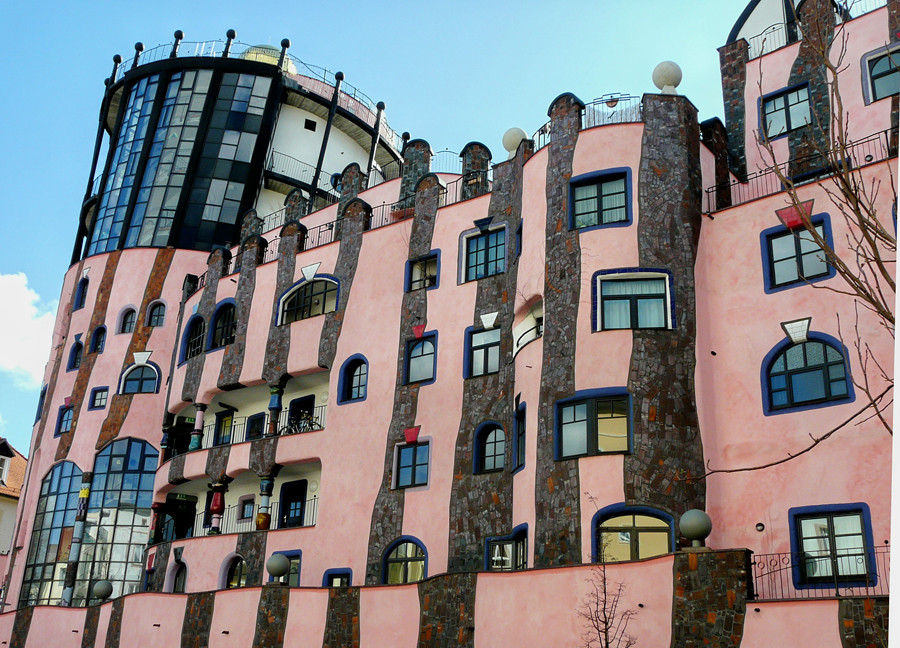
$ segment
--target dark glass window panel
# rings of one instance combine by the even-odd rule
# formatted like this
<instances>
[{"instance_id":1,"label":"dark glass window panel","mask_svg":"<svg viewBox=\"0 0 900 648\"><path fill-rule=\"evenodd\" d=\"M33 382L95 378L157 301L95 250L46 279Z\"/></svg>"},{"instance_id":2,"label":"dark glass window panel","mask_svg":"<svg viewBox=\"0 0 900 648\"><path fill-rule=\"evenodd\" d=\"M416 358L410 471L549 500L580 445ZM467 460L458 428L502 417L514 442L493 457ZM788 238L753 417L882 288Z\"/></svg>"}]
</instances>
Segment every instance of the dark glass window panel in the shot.
<instances>
[{"instance_id":1,"label":"dark glass window panel","mask_svg":"<svg viewBox=\"0 0 900 648\"><path fill-rule=\"evenodd\" d=\"M337 286L334 282L322 280L314 280L301 285L283 301L281 323L286 324L334 311L337 304Z\"/></svg>"}]
</instances>

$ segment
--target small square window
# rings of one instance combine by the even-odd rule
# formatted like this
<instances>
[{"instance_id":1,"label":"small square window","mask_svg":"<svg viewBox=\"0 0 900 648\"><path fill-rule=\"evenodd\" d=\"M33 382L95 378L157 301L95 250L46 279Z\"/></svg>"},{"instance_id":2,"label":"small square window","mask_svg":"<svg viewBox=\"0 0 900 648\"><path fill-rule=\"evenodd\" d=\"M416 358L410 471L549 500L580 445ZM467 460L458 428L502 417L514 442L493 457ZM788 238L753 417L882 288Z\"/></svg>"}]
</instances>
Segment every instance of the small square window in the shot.
<instances>
[{"instance_id":1,"label":"small square window","mask_svg":"<svg viewBox=\"0 0 900 648\"><path fill-rule=\"evenodd\" d=\"M479 331L470 331L467 338L469 371L467 377L476 377L499 372L500 364L500 352L501 332L499 328Z\"/></svg>"},{"instance_id":2,"label":"small square window","mask_svg":"<svg viewBox=\"0 0 900 648\"><path fill-rule=\"evenodd\" d=\"M465 275L464 280L468 282L505 272L506 252L505 228L497 230L482 232L465 239Z\"/></svg>"},{"instance_id":3,"label":"small square window","mask_svg":"<svg viewBox=\"0 0 900 648\"><path fill-rule=\"evenodd\" d=\"M808 85L779 92L762 99L762 111L765 135L770 138L779 136L808 125L811 121L810 114Z\"/></svg>"},{"instance_id":4,"label":"small square window","mask_svg":"<svg viewBox=\"0 0 900 648\"><path fill-rule=\"evenodd\" d=\"M407 343L406 380L407 384L432 382L435 378L436 354L436 335L426 335L419 339L412 340Z\"/></svg>"},{"instance_id":5,"label":"small square window","mask_svg":"<svg viewBox=\"0 0 900 648\"><path fill-rule=\"evenodd\" d=\"M102 409L106 407L108 396L108 387L99 387L92 390L89 409Z\"/></svg>"},{"instance_id":6,"label":"small square window","mask_svg":"<svg viewBox=\"0 0 900 648\"><path fill-rule=\"evenodd\" d=\"M304 126L305 129L309 131L314 132L316 131L316 122L313 120L309 119L305 119Z\"/></svg>"},{"instance_id":7,"label":"small square window","mask_svg":"<svg viewBox=\"0 0 900 648\"><path fill-rule=\"evenodd\" d=\"M323 587L336 588L343 588L350 587L352 582L352 571L349 569L328 569L323 576Z\"/></svg>"},{"instance_id":8,"label":"small square window","mask_svg":"<svg viewBox=\"0 0 900 648\"><path fill-rule=\"evenodd\" d=\"M527 569L527 534L523 531L510 537L500 538L489 540L487 544L488 556L488 563L487 567L489 571L515 571Z\"/></svg>"},{"instance_id":9,"label":"small square window","mask_svg":"<svg viewBox=\"0 0 900 648\"><path fill-rule=\"evenodd\" d=\"M407 269L407 292L424 289L434 288L438 287L439 273L438 254L432 254L427 256L414 260L408 262Z\"/></svg>"},{"instance_id":10,"label":"small square window","mask_svg":"<svg viewBox=\"0 0 900 648\"><path fill-rule=\"evenodd\" d=\"M590 182L573 184L572 191L572 227L578 229L627 222L629 218L627 202L626 174L607 174Z\"/></svg>"},{"instance_id":11,"label":"small square window","mask_svg":"<svg viewBox=\"0 0 900 648\"><path fill-rule=\"evenodd\" d=\"M253 440L263 438L265 431L266 416L263 412L249 417L248 418L246 424L246 434L247 440Z\"/></svg>"},{"instance_id":12,"label":"small square window","mask_svg":"<svg viewBox=\"0 0 900 648\"><path fill-rule=\"evenodd\" d=\"M425 485L428 479L429 443L424 442L400 446L397 449L397 457L395 477L395 488L404 488Z\"/></svg>"},{"instance_id":13,"label":"small square window","mask_svg":"<svg viewBox=\"0 0 900 648\"><path fill-rule=\"evenodd\" d=\"M238 508L238 518L242 520L252 519L255 515L255 497L251 495L242 497L239 499Z\"/></svg>"}]
</instances>

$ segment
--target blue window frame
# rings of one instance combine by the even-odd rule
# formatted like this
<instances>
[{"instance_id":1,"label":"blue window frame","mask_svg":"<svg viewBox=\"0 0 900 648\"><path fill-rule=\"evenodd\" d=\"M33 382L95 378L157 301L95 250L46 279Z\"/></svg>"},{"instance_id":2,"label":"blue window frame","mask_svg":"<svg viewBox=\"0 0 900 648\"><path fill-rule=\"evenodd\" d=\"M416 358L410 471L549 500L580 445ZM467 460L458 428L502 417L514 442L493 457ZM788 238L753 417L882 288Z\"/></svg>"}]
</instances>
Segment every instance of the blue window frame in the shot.
<instances>
[{"instance_id":1,"label":"blue window frame","mask_svg":"<svg viewBox=\"0 0 900 648\"><path fill-rule=\"evenodd\" d=\"M877 573L869 505L861 503L835 504L789 508L792 558L792 574L795 587L802 589L865 586L877 585Z\"/></svg>"},{"instance_id":2,"label":"blue window frame","mask_svg":"<svg viewBox=\"0 0 900 648\"><path fill-rule=\"evenodd\" d=\"M404 381L407 384L429 384L435 381L436 375L436 355L437 337L436 333L426 333L420 338L408 341L407 346Z\"/></svg>"},{"instance_id":3,"label":"blue window frame","mask_svg":"<svg viewBox=\"0 0 900 648\"><path fill-rule=\"evenodd\" d=\"M761 129L769 139L785 135L790 132L804 127L811 123L811 117L809 101L809 90L808 85L804 84L775 92L762 97L760 105L761 115L760 119Z\"/></svg>"},{"instance_id":4,"label":"blue window frame","mask_svg":"<svg viewBox=\"0 0 900 648\"><path fill-rule=\"evenodd\" d=\"M234 411L230 410L225 410L216 413L215 427L213 445L229 445L232 441L232 436L234 425Z\"/></svg>"},{"instance_id":5,"label":"blue window frame","mask_svg":"<svg viewBox=\"0 0 900 648\"><path fill-rule=\"evenodd\" d=\"M502 426L495 422L481 424L477 430L474 437L475 446L473 472L477 474L501 471L505 468L506 442L506 435Z\"/></svg>"},{"instance_id":6,"label":"blue window frame","mask_svg":"<svg viewBox=\"0 0 900 648\"><path fill-rule=\"evenodd\" d=\"M79 369L83 358L83 345L80 341L76 341L73 345L70 351L68 364L66 370L71 371Z\"/></svg>"},{"instance_id":7,"label":"blue window frame","mask_svg":"<svg viewBox=\"0 0 900 648\"><path fill-rule=\"evenodd\" d=\"M514 419L513 436L514 436L513 455L513 470L518 471L525 465L526 439L526 407L525 403L517 403Z\"/></svg>"},{"instance_id":8,"label":"blue window frame","mask_svg":"<svg viewBox=\"0 0 900 648\"><path fill-rule=\"evenodd\" d=\"M246 423L246 437L248 441L262 438L266 432L266 413L258 413L247 418Z\"/></svg>"},{"instance_id":9,"label":"blue window frame","mask_svg":"<svg viewBox=\"0 0 900 648\"><path fill-rule=\"evenodd\" d=\"M527 569L528 555L527 532L527 525L523 524L515 528L511 535L492 538L488 538L485 542L485 571L517 571Z\"/></svg>"},{"instance_id":10,"label":"blue window frame","mask_svg":"<svg viewBox=\"0 0 900 648\"><path fill-rule=\"evenodd\" d=\"M631 204L631 170L627 168L616 168L585 174L572 178L569 190L570 219L569 224L571 229L587 230L602 227L618 227L627 226L632 223Z\"/></svg>"},{"instance_id":11,"label":"blue window frame","mask_svg":"<svg viewBox=\"0 0 900 648\"><path fill-rule=\"evenodd\" d=\"M269 582L280 582L292 587L300 587L300 577L302 557L302 550L291 550L289 551L279 551L273 552L273 555L280 554L286 556L289 560L290 564L288 573L276 580L273 576L269 575Z\"/></svg>"},{"instance_id":12,"label":"blue window frame","mask_svg":"<svg viewBox=\"0 0 900 648\"><path fill-rule=\"evenodd\" d=\"M781 225L764 230L760 235L765 291L768 294L795 287L828 279L835 275L835 268L826 261L824 253L809 231L802 227L793 230ZM822 213L813 216L810 221L818 235L833 249L833 242L829 215Z\"/></svg>"},{"instance_id":13,"label":"blue window frame","mask_svg":"<svg viewBox=\"0 0 900 648\"><path fill-rule=\"evenodd\" d=\"M501 228L496 230L486 231L465 238L465 267L464 282L472 281L505 272L506 254L506 230Z\"/></svg>"},{"instance_id":14,"label":"blue window frame","mask_svg":"<svg viewBox=\"0 0 900 648\"><path fill-rule=\"evenodd\" d=\"M85 307L87 291L89 286L89 280L85 277L80 280L77 286L73 302L72 310L76 311Z\"/></svg>"},{"instance_id":15,"label":"blue window frame","mask_svg":"<svg viewBox=\"0 0 900 648\"><path fill-rule=\"evenodd\" d=\"M606 388L578 392L573 397L558 401L556 405L556 459L565 459L583 456L629 452L631 447L631 421L632 407L630 394L623 388Z\"/></svg>"},{"instance_id":16,"label":"blue window frame","mask_svg":"<svg viewBox=\"0 0 900 648\"><path fill-rule=\"evenodd\" d=\"M220 304L212 318L213 323L210 329L209 349L214 349L221 348L233 343L235 338L236 326L236 308L232 299L227 302Z\"/></svg>"},{"instance_id":17,"label":"blue window frame","mask_svg":"<svg viewBox=\"0 0 900 648\"><path fill-rule=\"evenodd\" d=\"M338 404L365 401L367 394L368 372L368 363L365 357L359 354L355 354L346 360L341 367L339 374L339 383Z\"/></svg>"},{"instance_id":18,"label":"blue window frame","mask_svg":"<svg viewBox=\"0 0 900 648\"><path fill-rule=\"evenodd\" d=\"M102 353L105 347L106 333L106 326L98 326L93 332L91 338L90 346L89 348L91 353Z\"/></svg>"},{"instance_id":19,"label":"blue window frame","mask_svg":"<svg viewBox=\"0 0 900 648\"><path fill-rule=\"evenodd\" d=\"M107 385L102 387L97 387L92 389L89 402L88 409L93 410L104 409L107 404L109 389Z\"/></svg>"},{"instance_id":20,"label":"blue window frame","mask_svg":"<svg viewBox=\"0 0 900 648\"><path fill-rule=\"evenodd\" d=\"M395 488L406 488L426 485L428 481L430 446L428 441L397 446L396 470L395 475Z\"/></svg>"},{"instance_id":21,"label":"blue window frame","mask_svg":"<svg viewBox=\"0 0 900 648\"><path fill-rule=\"evenodd\" d=\"M205 332L205 321L201 316L196 315L188 322L184 337L182 357L183 361L188 360L201 354L204 350Z\"/></svg>"},{"instance_id":22,"label":"blue window frame","mask_svg":"<svg viewBox=\"0 0 900 648\"><path fill-rule=\"evenodd\" d=\"M439 288L440 272L440 250L430 252L428 255L412 260L406 261L405 280L405 292L410 292L423 289L428 290Z\"/></svg>"},{"instance_id":23,"label":"blue window frame","mask_svg":"<svg viewBox=\"0 0 900 648\"><path fill-rule=\"evenodd\" d=\"M72 428L74 412L74 407L70 405L60 407L58 415L58 418L54 436L59 436L65 433L69 433Z\"/></svg>"},{"instance_id":24,"label":"blue window frame","mask_svg":"<svg viewBox=\"0 0 900 648\"><path fill-rule=\"evenodd\" d=\"M595 562L623 562L643 559L671 553L674 549L674 517L664 512L650 507L615 504L601 509L592 518L592 557Z\"/></svg>"},{"instance_id":25,"label":"blue window frame","mask_svg":"<svg viewBox=\"0 0 900 648\"><path fill-rule=\"evenodd\" d=\"M39 396L39 400L35 416L35 422L39 421L42 417L45 403L48 386L46 384L42 386Z\"/></svg>"},{"instance_id":26,"label":"blue window frame","mask_svg":"<svg viewBox=\"0 0 900 648\"><path fill-rule=\"evenodd\" d=\"M763 371L763 390L766 415L826 406L854 400L855 396L841 342L821 333L810 332L806 341L795 344L788 340L777 346L764 358Z\"/></svg>"},{"instance_id":27,"label":"blue window frame","mask_svg":"<svg viewBox=\"0 0 900 648\"><path fill-rule=\"evenodd\" d=\"M352 570L349 568L333 568L325 571L323 575L322 587L350 587L352 584Z\"/></svg>"},{"instance_id":28,"label":"blue window frame","mask_svg":"<svg viewBox=\"0 0 900 648\"><path fill-rule=\"evenodd\" d=\"M124 374L121 386L121 394L133 394L154 393L158 392L159 374L157 369L150 365L138 365L130 369Z\"/></svg>"},{"instance_id":29,"label":"blue window frame","mask_svg":"<svg viewBox=\"0 0 900 648\"><path fill-rule=\"evenodd\" d=\"M496 373L500 370L501 340L501 328L475 330L473 326L466 329L466 330L465 344L464 377L471 378Z\"/></svg>"},{"instance_id":30,"label":"blue window frame","mask_svg":"<svg viewBox=\"0 0 900 648\"><path fill-rule=\"evenodd\" d=\"M402 536L390 545L384 554L383 565L382 582L386 584L406 584L420 581L427 577L427 553L422 542L417 539L409 536Z\"/></svg>"}]
</instances>

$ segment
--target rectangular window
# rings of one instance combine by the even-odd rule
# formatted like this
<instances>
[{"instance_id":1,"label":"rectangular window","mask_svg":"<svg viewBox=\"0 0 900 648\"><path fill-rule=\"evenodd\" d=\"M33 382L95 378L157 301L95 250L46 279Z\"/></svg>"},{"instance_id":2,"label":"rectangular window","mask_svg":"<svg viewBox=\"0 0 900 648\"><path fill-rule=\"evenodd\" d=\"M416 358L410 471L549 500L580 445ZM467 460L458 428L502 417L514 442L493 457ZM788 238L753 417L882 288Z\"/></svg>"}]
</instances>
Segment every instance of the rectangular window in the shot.
<instances>
[{"instance_id":1,"label":"rectangular window","mask_svg":"<svg viewBox=\"0 0 900 648\"><path fill-rule=\"evenodd\" d=\"M670 328L667 278L650 276L624 279L599 279L600 312L599 330L626 329L661 329Z\"/></svg>"},{"instance_id":2,"label":"rectangular window","mask_svg":"<svg viewBox=\"0 0 900 648\"><path fill-rule=\"evenodd\" d=\"M427 484L428 474L429 450L429 442L398 446L397 455L396 488L404 488L423 485Z\"/></svg>"},{"instance_id":3,"label":"rectangular window","mask_svg":"<svg viewBox=\"0 0 900 648\"><path fill-rule=\"evenodd\" d=\"M438 257L436 253L416 260L409 261L407 267L408 276L407 278L408 292L436 287L438 286Z\"/></svg>"},{"instance_id":4,"label":"rectangular window","mask_svg":"<svg viewBox=\"0 0 900 648\"><path fill-rule=\"evenodd\" d=\"M108 387L100 387L92 390L90 403L89 405L89 409L102 409L106 407L108 396Z\"/></svg>"},{"instance_id":5,"label":"rectangular window","mask_svg":"<svg viewBox=\"0 0 900 648\"><path fill-rule=\"evenodd\" d=\"M288 572L283 576L275 579L270 576L271 582L278 582L283 583L290 587L300 587L300 574L301 556L299 552L275 552L284 554L289 560L290 564Z\"/></svg>"},{"instance_id":6,"label":"rectangular window","mask_svg":"<svg viewBox=\"0 0 900 648\"><path fill-rule=\"evenodd\" d=\"M804 282L808 279L828 275L830 270L823 251L815 241L811 232L801 229L768 236L767 241L769 256L769 264L770 286L775 287ZM817 224L814 229L823 240L826 236L824 224Z\"/></svg>"},{"instance_id":7,"label":"rectangular window","mask_svg":"<svg viewBox=\"0 0 900 648\"><path fill-rule=\"evenodd\" d=\"M481 376L498 372L500 364L500 347L501 333L500 329L492 329L469 333L469 377Z\"/></svg>"},{"instance_id":8,"label":"rectangular window","mask_svg":"<svg viewBox=\"0 0 900 648\"><path fill-rule=\"evenodd\" d=\"M590 183L573 185L573 227L577 229L628 221L626 178L625 174L612 174Z\"/></svg>"},{"instance_id":9,"label":"rectangular window","mask_svg":"<svg viewBox=\"0 0 900 648\"><path fill-rule=\"evenodd\" d=\"M232 431L234 420L234 415L232 411L227 411L216 413L215 433L213 441L214 445L227 445L231 443Z\"/></svg>"},{"instance_id":10,"label":"rectangular window","mask_svg":"<svg viewBox=\"0 0 900 648\"><path fill-rule=\"evenodd\" d=\"M74 410L73 406L60 407L58 418L55 434L54 436L58 436L62 434L70 432L72 428Z\"/></svg>"},{"instance_id":11,"label":"rectangular window","mask_svg":"<svg viewBox=\"0 0 900 648\"><path fill-rule=\"evenodd\" d=\"M868 61L869 78L871 85L871 96L873 101L897 94L900 90L900 50L884 54Z\"/></svg>"},{"instance_id":12,"label":"rectangular window","mask_svg":"<svg viewBox=\"0 0 900 648\"><path fill-rule=\"evenodd\" d=\"M766 134L768 138L776 137L810 124L809 93L808 87L804 86L772 95L763 99L762 104L762 110Z\"/></svg>"},{"instance_id":13,"label":"rectangular window","mask_svg":"<svg viewBox=\"0 0 900 648\"><path fill-rule=\"evenodd\" d=\"M505 242L505 228L497 230L484 232L467 238L465 242L465 281L471 281L505 272L506 251Z\"/></svg>"},{"instance_id":14,"label":"rectangular window","mask_svg":"<svg viewBox=\"0 0 900 648\"><path fill-rule=\"evenodd\" d=\"M515 571L527 569L527 537L525 533L518 533L512 537L490 540L488 542L488 551L489 555L488 566L488 571Z\"/></svg>"},{"instance_id":15,"label":"rectangular window","mask_svg":"<svg viewBox=\"0 0 900 648\"><path fill-rule=\"evenodd\" d=\"M247 428L247 440L253 440L262 438L265 432L266 414L261 413L248 417L246 424Z\"/></svg>"},{"instance_id":16,"label":"rectangular window","mask_svg":"<svg viewBox=\"0 0 900 648\"><path fill-rule=\"evenodd\" d=\"M255 517L255 497L251 495L242 497L239 499L238 510L238 517L242 520L246 520Z\"/></svg>"},{"instance_id":17,"label":"rectangular window","mask_svg":"<svg viewBox=\"0 0 900 648\"><path fill-rule=\"evenodd\" d=\"M625 452L629 451L629 424L630 412L629 400L627 396L591 399L563 403L558 405L559 458L563 458L610 453Z\"/></svg>"},{"instance_id":18,"label":"rectangular window","mask_svg":"<svg viewBox=\"0 0 900 648\"><path fill-rule=\"evenodd\" d=\"M518 469L524 466L525 462L526 423L526 409L524 404L518 407L515 414L514 425L515 442L514 451L514 470Z\"/></svg>"},{"instance_id":19,"label":"rectangular window","mask_svg":"<svg viewBox=\"0 0 900 648\"><path fill-rule=\"evenodd\" d=\"M870 573L869 552L866 543L866 531L861 511L837 511L829 513L825 512L819 514L799 515L794 518L796 537L800 551L800 581L807 584L855 581L867 581Z\"/></svg>"},{"instance_id":20,"label":"rectangular window","mask_svg":"<svg viewBox=\"0 0 900 648\"><path fill-rule=\"evenodd\" d=\"M331 574L328 578L328 582L327 587L341 588L342 587L350 587L350 580L351 578L349 574L340 573Z\"/></svg>"}]
</instances>

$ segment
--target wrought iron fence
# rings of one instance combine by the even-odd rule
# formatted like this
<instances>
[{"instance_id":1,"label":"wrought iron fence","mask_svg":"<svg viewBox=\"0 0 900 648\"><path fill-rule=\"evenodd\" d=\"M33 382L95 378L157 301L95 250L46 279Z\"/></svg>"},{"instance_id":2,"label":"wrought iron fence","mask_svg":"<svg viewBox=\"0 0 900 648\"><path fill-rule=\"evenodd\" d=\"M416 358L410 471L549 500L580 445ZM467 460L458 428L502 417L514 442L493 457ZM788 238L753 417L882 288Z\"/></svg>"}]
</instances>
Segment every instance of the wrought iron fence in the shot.
<instances>
[{"instance_id":1,"label":"wrought iron fence","mask_svg":"<svg viewBox=\"0 0 900 648\"><path fill-rule=\"evenodd\" d=\"M756 600L814 599L859 596L887 596L889 592L890 564L890 547L886 545L868 550L843 550L843 553L819 555L804 552L790 553L755 554L752 559L752 570L754 590Z\"/></svg>"},{"instance_id":2,"label":"wrought iron fence","mask_svg":"<svg viewBox=\"0 0 900 648\"><path fill-rule=\"evenodd\" d=\"M473 171L463 175L456 180L448 184L445 191L442 196L441 206L445 206L480 196L490 192L492 189L492 169L485 170Z\"/></svg>"},{"instance_id":3,"label":"wrought iron fence","mask_svg":"<svg viewBox=\"0 0 900 648\"><path fill-rule=\"evenodd\" d=\"M270 428L271 414L266 414L261 417L254 416L248 417L234 417L228 426L221 421L204 425L203 431L202 448L208 448L216 446L237 444L267 436ZM278 435L295 434L323 430L325 426L327 404L314 407L311 411L304 411L292 416L289 410L281 410L275 428ZM251 430L247 424L251 418L261 422Z\"/></svg>"},{"instance_id":4,"label":"wrought iron fence","mask_svg":"<svg viewBox=\"0 0 900 648\"><path fill-rule=\"evenodd\" d=\"M281 509L279 501L272 501L270 507L271 522L270 529L314 527L317 521L318 497L314 496L303 502L301 514L296 518L289 519L281 517ZM230 534L247 532L256 530L256 516L262 509L258 504L254 505L252 515L245 517L246 509L241 504L226 507L221 519L219 527L219 534ZM208 536L211 528L211 514L206 511L200 511L195 516L194 523L182 537L177 537L173 520L169 519L162 529L162 540L174 540L186 538Z\"/></svg>"},{"instance_id":5,"label":"wrought iron fence","mask_svg":"<svg viewBox=\"0 0 900 648\"><path fill-rule=\"evenodd\" d=\"M431 159L430 171L434 173L453 173L460 174L462 171L462 162L458 153L446 149L435 153Z\"/></svg>"},{"instance_id":6,"label":"wrought iron fence","mask_svg":"<svg viewBox=\"0 0 900 648\"><path fill-rule=\"evenodd\" d=\"M638 123L643 121L641 97L619 93L609 93L602 96L585 105L582 114L582 121L581 130L609 124ZM539 150L550 143L552 137L550 120L536 131L532 137L535 151Z\"/></svg>"},{"instance_id":7,"label":"wrought iron fence","mask_svg":"<svg viewBox=\"0 0 900 648\"><path fill-rule=\"evenodd\" d=\"M706 189L706 208L709 213L714 211L778 193L785 189L776 172L777 167L785 177L790 177L795 185L816 181L831 175L833 168L834 160L847 160L853 169L870 164L876 163L897 155L896 141L897 137L897 129L880 132L849 144L843 152L833 151L794 158L787 162L748 175L745 182L733 180L715 185Z\"/></svg>"},{"instance_id":8,"label":"wrought iron fence","mask_svg":"<svg viewBox=\"0 0 900 648\"><path fill-rule=\"evenodd\" d=\"M788 28L785 23L781 22L769 26L760 33L747 39L749 59L752 60L786 46L789 42L788 32Z\"/></svg>"}]
</instances>

